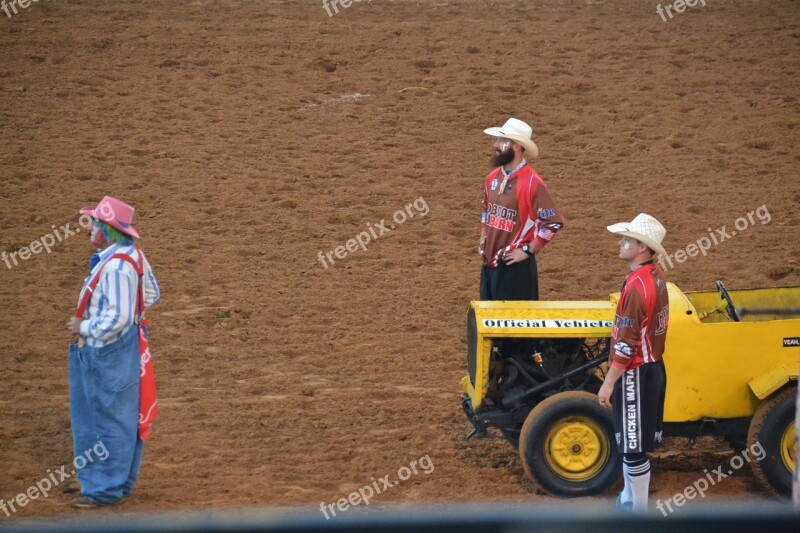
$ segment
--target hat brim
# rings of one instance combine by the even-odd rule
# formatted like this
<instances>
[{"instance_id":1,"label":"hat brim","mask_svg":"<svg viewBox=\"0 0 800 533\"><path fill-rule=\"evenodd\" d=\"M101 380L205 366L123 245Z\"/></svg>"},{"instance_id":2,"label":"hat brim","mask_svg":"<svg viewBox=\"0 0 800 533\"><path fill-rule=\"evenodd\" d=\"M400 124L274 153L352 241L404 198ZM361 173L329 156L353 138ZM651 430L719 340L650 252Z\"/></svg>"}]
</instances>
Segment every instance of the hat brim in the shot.
<instances>
[{"instance_id":1,"label":"hat brim","mask_svg":"<svg viewBox=\"0 0 800 533\"><path fill-rule=\"evenodd\" d=\"M110 225L121 232L131 237L138 239L141 237L136 230L131 226L123 227L117 218L108 219L101 213L97 211L95 206L88 206L79 210L80 214L87 215L102 221Z\"/></svg>"},{"instance_id":2,"label":"hat brim","mask_svg":"<svg viewBox=\"0 0 800 533\"><path fill-rule=\"evenodd\" d=\"M618 223L606 227L608 231L615 234L631 237L640 241L653 250L658 255L667 255L666 251L662 245L654 240L644 235L630 231L630 223Z\"/></svg>"},{"instance_id":3,"label":"hat brim","mask_svg":"<svg viewBox=\"0 0 800 533\"><path fill-rule=\"evenodd\" d=\"M506 138L514 141L521 145L525 148L526 157L534 158L538 157L539 150L537 145L530 139L511 133L503 133L502 128L500 127L492 127L484 130L484 133L491 136L496 137Z\"/></svg>"}]
</instances>

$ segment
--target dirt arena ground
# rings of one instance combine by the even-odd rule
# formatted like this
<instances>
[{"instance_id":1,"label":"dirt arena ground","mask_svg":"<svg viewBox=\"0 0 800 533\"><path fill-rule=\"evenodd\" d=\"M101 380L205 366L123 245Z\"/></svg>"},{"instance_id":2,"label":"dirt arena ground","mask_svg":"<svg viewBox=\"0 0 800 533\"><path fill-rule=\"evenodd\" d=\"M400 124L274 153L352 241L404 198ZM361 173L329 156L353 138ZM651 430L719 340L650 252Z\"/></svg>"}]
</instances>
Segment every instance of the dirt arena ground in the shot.
<instances>
[{"instance_id":1,"label":"dirt arena ground","mask_svg":"<svg viewBox=\"0 0 800 533\"><path fill-rule=\"evenodd\" d=\"M499 438L463 441L469 427L461 412L459 380L466 370L464 308L478 296L480 196L492 142L481 130L515 115L533 125L541 156L535 163L569 220L540 260L541 299L601 299L618 288L625 270L605 226L646 210L667 226L666 248L672 252L762 206L770 214L701 256L676 264L667 277L686 290L712 289L715 278L734 288L800 285L798 164L800 160L800 3L788 0L764 2L711 0L663 22L653 1L365 1L328 16L320 2L107 2L42 0L8 18L0 11L0 105L3 139L0 149L0 249L10 254L67 222L77 229L77 210L109 193L137 206L135 223L161 286L163 298L150 314L161 410L134 499L98 513L288 506L315 510L426 455L434 467L373 498L373 504L496 501L562 503L534 491L512 449ZM83 231L18 264L0 265L3 364L0 368L0 498L10 499L72 458L68 400L65 323L73 310L92 250ZM672 440L653 462L653 497L667 498L733 455L722 441L702 439L696 442ZM413 217L327 268L318 258L409 205ZM78 486L72 479L18 511L13 517L79 515L68 505ZM739 498L767 500L745 468L710 490L705 502ZM587 501L612 502L610 494Z\"/></svg>"}]
</instances>

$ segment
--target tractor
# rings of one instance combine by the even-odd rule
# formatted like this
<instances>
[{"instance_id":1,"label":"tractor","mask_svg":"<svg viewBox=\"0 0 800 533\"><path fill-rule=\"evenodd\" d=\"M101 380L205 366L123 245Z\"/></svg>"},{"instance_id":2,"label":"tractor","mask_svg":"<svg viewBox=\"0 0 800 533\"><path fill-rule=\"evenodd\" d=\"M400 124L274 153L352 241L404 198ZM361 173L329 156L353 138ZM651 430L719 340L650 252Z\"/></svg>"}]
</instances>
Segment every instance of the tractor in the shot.
<instances>
[{"instance_id":1,"label":"tractor","mask_svg":"<svg viewBox=\"0 0 800 533\"><path fill-rule=\"evenodd\" d=\"M537 487L552 495L567 497L599 494L610 488L620 478L622 471L611 414L598 403L596 395L607 371L611 332L619 293L612 293L606 301L472 301L467 312L467 375L462 378L462 407L472 426L468 438L493 428L519 451L524 470ZM664 357L667 374L663 437L712 435L723 437L737 450L758 444L765 453L764 459L750 462L758 482L771 494L782 497L790 496L795 458L795 407L800 361L800 287L727 290L720 280L713 291L684 292L668 282L670 317Z\"/></svg>"}]
</instances>

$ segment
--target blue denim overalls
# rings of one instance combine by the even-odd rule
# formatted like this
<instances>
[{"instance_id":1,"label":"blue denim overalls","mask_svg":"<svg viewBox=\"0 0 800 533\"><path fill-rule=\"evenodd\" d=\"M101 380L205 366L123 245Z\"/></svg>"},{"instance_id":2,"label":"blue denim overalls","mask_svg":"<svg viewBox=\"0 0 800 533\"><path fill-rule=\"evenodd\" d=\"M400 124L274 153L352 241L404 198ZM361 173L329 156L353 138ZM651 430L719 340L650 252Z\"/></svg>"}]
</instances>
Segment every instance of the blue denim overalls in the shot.
<instances>
[{"instance_id":1,"label":"blue denim overalls","mask_svg":"<svg viewBox=\"0 0 800 533\"><path fill-rule=\"evenodd\" d=\"M94 456L77 473L81 488L81 494L99 503L113 503L130 495L138 476L142 458L143 444L138 435L140 360L137 325L132 323L119 340L109 345L97 349L86 344L82 346L72 342L69 347L69 388L74 450L75 458L81 455L101 442L109 452L104 461Z\"/></svg>"}]
</instances>

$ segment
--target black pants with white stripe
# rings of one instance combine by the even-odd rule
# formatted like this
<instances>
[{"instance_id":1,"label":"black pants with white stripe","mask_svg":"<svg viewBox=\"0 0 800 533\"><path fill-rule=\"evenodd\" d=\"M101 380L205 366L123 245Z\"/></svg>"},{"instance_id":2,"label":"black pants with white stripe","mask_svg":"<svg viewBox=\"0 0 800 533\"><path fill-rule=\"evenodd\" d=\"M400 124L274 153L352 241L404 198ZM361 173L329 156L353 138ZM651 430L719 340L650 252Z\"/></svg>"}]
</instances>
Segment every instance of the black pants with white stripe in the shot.
<instances>
[{"instance_id":1,"label":"black pants with white stripe","mask_svg":"<svg viewBox=\"0 0 800 533\"><path fill-rule=\"evenodd\" d=\"M666 387L666 374L664 364L662 359L655 363L646 363L632 370L625 371L615 384L612 396L612 410L618 451L625 454L647 452L657 449L661 445L665 393Z\"/></svg>"}]
</instances>

